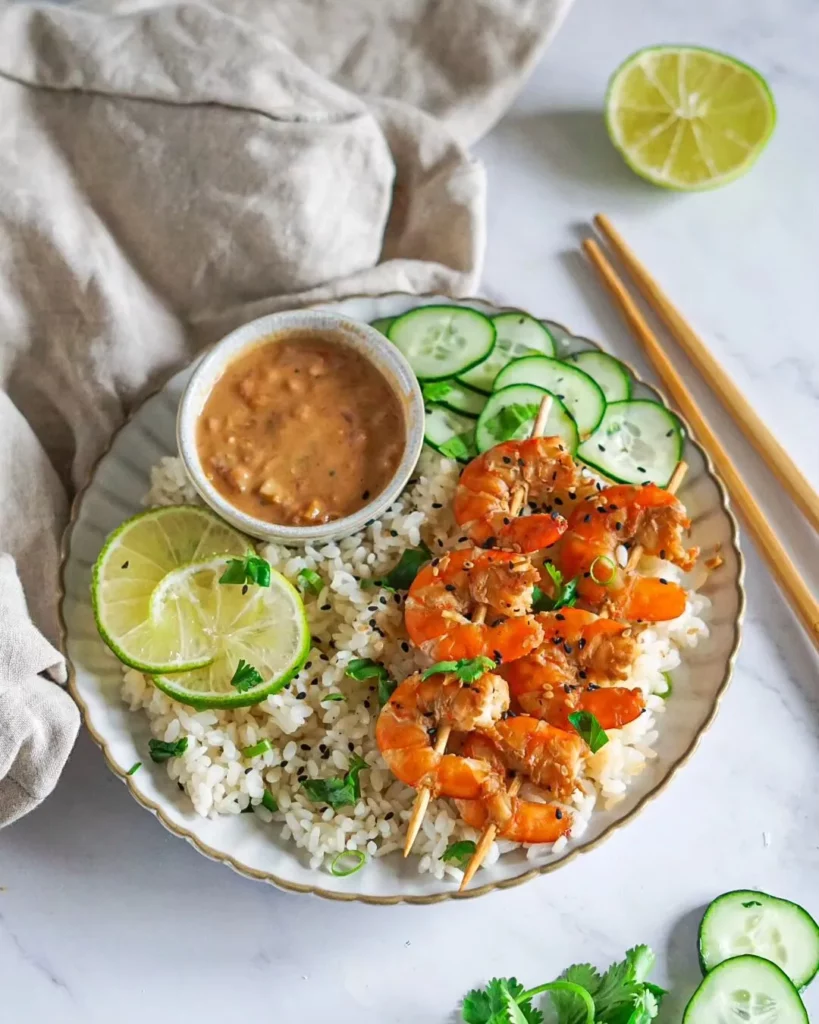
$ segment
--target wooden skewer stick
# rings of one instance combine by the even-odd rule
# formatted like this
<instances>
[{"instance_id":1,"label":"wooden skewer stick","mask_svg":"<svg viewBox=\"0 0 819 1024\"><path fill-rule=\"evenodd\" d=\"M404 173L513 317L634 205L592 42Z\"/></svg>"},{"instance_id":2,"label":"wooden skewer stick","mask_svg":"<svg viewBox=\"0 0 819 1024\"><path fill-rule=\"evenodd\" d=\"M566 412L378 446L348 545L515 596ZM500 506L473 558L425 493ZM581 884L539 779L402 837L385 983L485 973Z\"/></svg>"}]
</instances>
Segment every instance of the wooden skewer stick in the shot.
<instances>
[{"instance_id":1,"label":"wooden skewer stick","mask_svg":"<svg viewBox=\"0 0 819 1024\"><path fill-rule=\"evenodd\" d=\"M463 878L459 887L459 891L464 891L483 862L497 834L497 825L490 823L484 827L477 843L476 848L464 872ZM541 402L531 434L532 438L542 435L551 409L552 399L551 395L546 395ZM513 496L511 508L512 515L517 515L525 499L525 488L517 488ZM517 796L522 784L522 778L519 774L513 780L508 791L508 796L513 799Z\"/></svg>"}]
</instances>

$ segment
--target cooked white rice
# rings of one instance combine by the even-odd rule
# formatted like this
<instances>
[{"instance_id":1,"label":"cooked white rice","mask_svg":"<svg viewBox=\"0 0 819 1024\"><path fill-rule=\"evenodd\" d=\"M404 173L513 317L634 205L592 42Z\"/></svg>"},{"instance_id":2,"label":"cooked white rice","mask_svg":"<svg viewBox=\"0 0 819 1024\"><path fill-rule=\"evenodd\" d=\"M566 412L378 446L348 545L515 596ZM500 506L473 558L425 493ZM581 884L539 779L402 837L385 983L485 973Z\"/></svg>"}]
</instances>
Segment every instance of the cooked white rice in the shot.
<instances>
[{"instance_id":1,"label":"cooked white rice","mask_svg":"<svg viewBox=\"0 0 819 1024\"><path fill-rule=\"evenodd\" d=\"M373 739L379 706L374 687L345 676L345 665L355 657L382 661L397 681L430 662L406 642L401 597L380 589L363 589L358 580L382 575L392 568L404 550L425 541L433 551L459 546L459 533L450 510L459 471L457 464L425 449L410 487L385 515L358 534L320 547L260 545L261 555L293 582L302 568L314 569L326 583L320 593L304 599L314 643L304 668L288 688L250 708L199 712L171 700L138 671L124 670L123 697L133 711L146 710L154 737L170 742L187 735L189 742L184 755L167 761L167 772L186 792L200 815L239 814L248 808L303 850L312 868L321 868L346 848L379 858L401 848L416 791L393 779ZM710 601L691 591L685 614L673 622L654 625L639 634L640 650L628 685L642 688L648 708L640 718L620 730L608 730L609 743L589 759L570 806L574 817L571 839L561 838L553 847L531 846L526 854L531 860L558 851L581 836L596 805L608 809L623 799L630 783L652 757L667 683L662 674L680 665L679 649L693 646L708 633L704 620ZM442 799L432 804L415 845L419 871L459 879L462 871L440 859L448 845L459 839L476 839L475 832L463 824L451 802ZM312 803L301 789L301 781L344 773L354 752L370 765L361 777L362 796L356 806L334 809ZM179 458L165 458L153 471L148 506L197 501ZM644 559L643 571L673 579L681 578L677 568L655 559ZM261 756L246 759L240 751L266 738L273 748ZM495 843L485 862L489 866L516 844ZM271 791L280 809L273 814L260 804L265 788ZM330 693L344 693L345 701L321 702Z\"/></svg>"}]
</instances>

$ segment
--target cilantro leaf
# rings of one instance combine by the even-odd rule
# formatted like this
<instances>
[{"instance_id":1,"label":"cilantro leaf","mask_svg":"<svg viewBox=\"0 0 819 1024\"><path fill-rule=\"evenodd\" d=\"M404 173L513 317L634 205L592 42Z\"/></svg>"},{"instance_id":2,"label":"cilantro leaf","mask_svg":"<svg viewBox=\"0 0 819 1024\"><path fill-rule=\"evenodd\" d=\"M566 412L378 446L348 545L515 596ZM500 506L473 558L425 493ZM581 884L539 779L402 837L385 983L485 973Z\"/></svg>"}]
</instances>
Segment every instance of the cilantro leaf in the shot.
<instances>
[{"instance_id":1,"label":"cilantro leaf","mask_svg":"<svg viewBox=\"0 0 819 1024\"><path fill-rule=\"evenodd\" d=\"M447 441L438 448L440 454L457 461L471 459L478 453L474 441L474 431L470 431L454 435Z\"/></svg>"},{"instance_id":2,"label":"cilantro leaf","mask_svg":"<svg viewBox=\"0 0 819 1024\"><path fill-rule=\"evenodd\" d=\"M541 1024L542 1015L531 1007L531 1000L517 1001L524 993L524 988L515 978L501 979L491 979L484 989L473 989L465 998L462 1005L462 1017L466 1024Z\"/></svg>"},{"instance_id":3,"label":"cilantro leaf","mask_svg":"<svg viewBox=\"0 0 819 1024\"><path fill-rule=\"evenodd\" d=\"M496 668L495 660L485 656L480 656L473 659L462 659L455 661L444 661L436 663L431 666L422 673L422 679L425 680L433 675L445 673L454 673L463 683L472 683L478 680L487 672Z\"/></svg>"},{"instance_id":4,"label":"cilantro leaf","mask_svg":"<svg viewBox=\"0 0 819 1024\"><path fill-rule=\"evenodd\" d=\"M608 736L601 726L595 715L590 712L580 711L569 715L568 720L577 733L587 744L593 754L607 744L609 740Z\"/></svg>"},{"instance_id":5,"label":"cilantro leaf","mask_svg":"<svg viewBox=\"0 0 819 1024\"><path fill-rule=\"evenodd\" d=\"M155 763L162 763L167 761L171 758L180 756L186 751L188 744L188 737L186 736L172 742L167 742L151 738L149 741L149 750L151 758Z\"/></svg>"},{"instance_id":6,"label":"cilantro leaf","mask_svg":"<svg viewBox=\"0 0 819 1024\"><path fill-rule=\"evenodd\" d=\"M423 542L418 548L409 548L403 552L399 561L383 578L366 579L361 580L361 584L365 589L371 587L381 587L390 591L403 590L408 590L423 564L432 558L432 553Z\"/></svg>"},{"instance_id":7,"label":"cilantro leaf","mask_svg":"<svg viewBox=\"0 0 819 1024\"><path fill-rule=\"evenodd\" d=\"M426 383L422 385L422 393L425 400L431 402L439 402L446 398L452 389L452 384L448 381L436 381Z\"/></svg>"},{"instance_id":8,"label":"cilantro leaf","mask_svg":"<svg viewBox=\"0 0 819 1024\"><path fill-rule=\"evenodd\" d=\"M504 407L494 416L487 420L484 426L487 431L500 442L513 439L521 439L528 437L532 423L538 412L538 404L512 404Z\"/></svg>"},{"instance_id":9,"label":"cilantro leaf","mask_svg":"<svg viewBox=\"0 0 819 1024\"><path fill-rule=\"evenodd\" d=\"M354 753L350 761L350 767L343 777L333 777L326 779L319 779L307 780L302 783L302 788L311 800L327 804L332 808L337 809L343 806L354 805L359 799L361 794L359 774L363 769L369 767L367 762Z\"/></svg>"},{"instance_id":10,"label":"cilantro leaf","mask_svg":"<svg viewBox=\"0 0 819 1024\"><path fill-rule=\"evenodd\" d=\"M315 594L319 594L323 587L323 581L318 573L308 568L303 568L297 575L297 584L299 589L304 593L310 591Z\"/></svg>"},{"instance_id":11,"label":"cilantro leaf","mask_svg":"<svg viewBox=\"0 0 819 1024\"><path fill-rule=\"evenodd\" d=\"M277 812L279 809L278 803L273 795L269 790L265 789L263 793L261 803L266 809L272 812Z\"/></svg>"},{"instance_id":12,"label":"cilantro leaf","mask_svg":"<svg viewBox=\"0 0 819 1024\"><path fill-rule=\"evenodd\" d=\"M602 977L598 989L593 995L596 1012L596 1018L605 1021L616 1020L618 1024L626 1024L635 999L639 994L639 989L636 983L636 971L642 967L643 951L647 951L653 964L653 953L645 946L628 951L624 960L613 963ZM624 1009L628 1009L628 1013L623 1016Z\"/></svg>"},{"instance_id":13,"label":"cilantro leaf","mask_svg":"<svg viewBox=\"0 0 819 1024\"><path fill-rule=\"evenodd\" d=\"M263 682L263 678L257 669L245 661L240 659L230 682L233 687L241 693L245 693L257 685Z\"/></svg>"},{"instance_id":14,"label":"cilantro leaf","mask_svg":"<svg viewBox=\"0 0 819 1024\"><path fill-rule=\"evenodd\" d=\"M577 593L578 577L564 583L564 578L562 572L550 562L546 562L544 566L554 586L554 596L546 595L539 586L533 589L532 607L534 612L555 611L565 607L573 607L577 600Z\"/></svg>"},{"instance_id":15,"label":"cilantro leaf","mask_svg":"<svg viewBox=\"0 0 819 1024\"><path fill-rule=\"evenodd\" d=\"M626 962L630 980L640 983L644 982L655 965L656 959L654 952L646 944L641 944L626 951Z\"/></svg>"},{"instance_id":16,"label":"cilantro leaf","mask_svg":"<svg viewBox=\"0 0 819 1024\"><path fill-rule=\"evenodd\" d=\"M231 584L235 585L254 584L264 587L269 587L271 579L271 568L269 562L262 558L254 555L250 555L243 559L233 558L227 559L227 566L219 580L219 584Z\"/></svg>"},{"instance_id":17,"label":"cilantro leaf","mask_svg":"<svg viewBox=\"0 0 819 1024\"><path fill-rule=\"evenodd\" d=\"M462 840L449 845L441 856L441 860L445 862L452 862L457 867L464 869L475 852L476 848L476 843L471 840Z\"/></svg>"},{"instance_id":18,"label":"cilantro leaf","mask_svg":"<svg viewBox=\"0 0 819 1024\"><path fill-rule=\"evenodd\" d=\"M358 681L362 681L371 678L377 679L377 686L379 702L383 708L398 685L391 679L387 670L384 665L367 658L351 659L347 666L345 674Z\"/></svg>"}]
</instances>

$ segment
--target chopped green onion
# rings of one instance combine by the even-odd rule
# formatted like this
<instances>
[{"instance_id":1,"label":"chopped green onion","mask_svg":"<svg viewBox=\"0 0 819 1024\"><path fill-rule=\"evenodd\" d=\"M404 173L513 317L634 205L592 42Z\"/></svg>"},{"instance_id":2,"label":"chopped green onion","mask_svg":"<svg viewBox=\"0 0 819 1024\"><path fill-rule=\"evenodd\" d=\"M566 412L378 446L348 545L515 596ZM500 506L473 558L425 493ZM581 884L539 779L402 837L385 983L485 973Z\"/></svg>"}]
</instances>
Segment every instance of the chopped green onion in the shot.
<instances>
[{"instance_id":1,"label":"chopped green onion","mask_svg":"<svg viewBox=\"0 0 819 1024\"><path fill-rule=\"evenodd\" d=\"M593 754L608 743L609 738L594 714L584 711L569 714L568 720L577 733L587 744Z\"/></svg>"},{"instance_id":2,"label":"chopped green onion","mask_svg":"<svg viewBox=\"0 0 819 1024\"><path fill-rule=\"evenodd\" d=\"M388 678L388 672L384 665L369 658L358 658L350 660L345 669L345 674L357 681L363 681L370 678L383 679Z\"/></svg>"},{"instance_id":3,"label":"chopped green onion","mask_svg":"<svg viewBox=\"0 0 819 1024\"><path fill-rule=\"evenodd\" d=\"M271 812L277 812L279 809L278 803L269 790L265 789L261 800L262 806Z\"/></svg>"},{"instance_id":4,"label":"chopped green onion","mask_svg":"<svg viewBox=\"0 0 819 1024\"><path fill-rule=\"evenodd\" d=\"M451 861L459 868L464 869L476 851L476 842L469 840L462 840L449 845L441 856L441 860L446 862Z\"/></svg>"},{"instance_id":5,"label":"chopped green onion","mask_svg":"<svg viewBox=\"0 0 819 1024\"><path fill-rule=\"evenodd\" d=\"M227 560L227 567L220 578L218 583L235 585L254 584L264 587L269 587L271 580L271 565L264 559L253 554L244 559L232 558Z\"/></svg>"},{"instance_id":6,"label":"chopped green onion","mask_svg":"<svg viewBox=\"0 0 819 1024\"><path fill-rule=\"evenodd\" d=\"M130 776L134 775L138 769L142 766L142 762L138 761L128 770L126 774Z\"/></svg>"},{"instance_id":7,"label":"chopped green onion","mask_svg":"<svg viewBox=\"0 0 819 1024\"><path fill-rule=\"evenodd\" d=\"M308 568L303 568L297 575L297 584L299 589L304 593L311 591L316 594L320 593L323 587L323 581L318 573Z\"/></svg>"},{"instance_id":8,"label":"chopped green onion","mask_svg":"<svg viewBox=\"0 0 819 1024\"><path fill-rule=\"evenodd\" d=\"M321 697L321 702L336 702L343 701L346 699L343 693L337 692L332 692Z\"/></svg>"},{"instance_id":9,"label":"chopped green onion","mask_svg":"<svg viewBox=\"0 0 819 1024\"><path fill-rule=\"evenodd\" d=\"M170 758L180 756L186 751L188 744L188 737L186 736L172 742L167 742L151 738L149 741L149 750L151 758L155 763L162 763L168 761Z\"/></svg>"},{"instance_id":10,"label":"chopped green onion","mask_svg":"<svg viewBox=\"0 0 819 1024\"><path fill-rule=\"evenodd\" d=\"M667 688L660 696L664 700L668 700L672 694L673 688L671 673L667 672L662 672L661 674L666 682Z\"/></svg>"},{"instance_id":11,"label":"chopped green onion","mask_svg":"<svg viewBox=\"0 0 819 1024\"><path fill-rule=\"evenodd\" d=\"M337 877L347 877L355 873L361 869L366 861L366 856L363 852L355 850L345 850L338 854L332 861L330 865L330 872ZM344 860L351 860L354 862L346 867L341 862Z\"/></svg>"},{"instance_id":12,"label":"chopped green onion","mask_svg":"<svg viewBox=\"0 0 819 1024\"><path fill-rule=\"evenodd\" d=\"M248 758L253 758L264 754L273 749L271 742L267 739L263 739L257 743L247 747L242 750L242 756Z\"/></svg>"},{"instance_id":13,"label":"chopped green onion","mask_svg":"<svg viewBox=\"0 0 819 1024\"><path fill-rule=\"evenodd\" d=\"M591 563L589 571L591 579L596 583L603 586L610 586L614 581L617 574L617 566L615 562L607 556L596 556ZM595 569L598 564L608 568L609 572L607 578L600 578L595 573Z\"/></svg>"}]
</instances>

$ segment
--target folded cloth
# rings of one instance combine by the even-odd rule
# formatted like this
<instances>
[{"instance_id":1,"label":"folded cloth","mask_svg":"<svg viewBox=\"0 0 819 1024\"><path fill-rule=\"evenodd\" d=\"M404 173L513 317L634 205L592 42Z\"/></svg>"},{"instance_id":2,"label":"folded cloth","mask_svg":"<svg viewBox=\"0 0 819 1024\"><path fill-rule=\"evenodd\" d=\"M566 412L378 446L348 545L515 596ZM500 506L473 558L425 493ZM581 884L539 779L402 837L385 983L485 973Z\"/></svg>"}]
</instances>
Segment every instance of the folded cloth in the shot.
<instances>
[{"instance_id":1,"label":"folded cloth","mask_svg":"<svg viewBox=\"0 0 819 1024\"><path fill-rule=\"evenodd\" d=\"M0 630L0 826L47 794L74 739L77 718L66 697L43 673L60 667L56 610L59 535L66 518L66 495L81 485L130 406L203 346L242 322L270 311L349 295L400 291L468 294L477 284L484 240L484 174L464 148L501 115L572 0L345 0L226 0L219 5L91 2L58 7L0 2L0 550L13 555L29 601L30 622L8 558L3 564L7 613Z\"/></svg>"}]
</instances>

